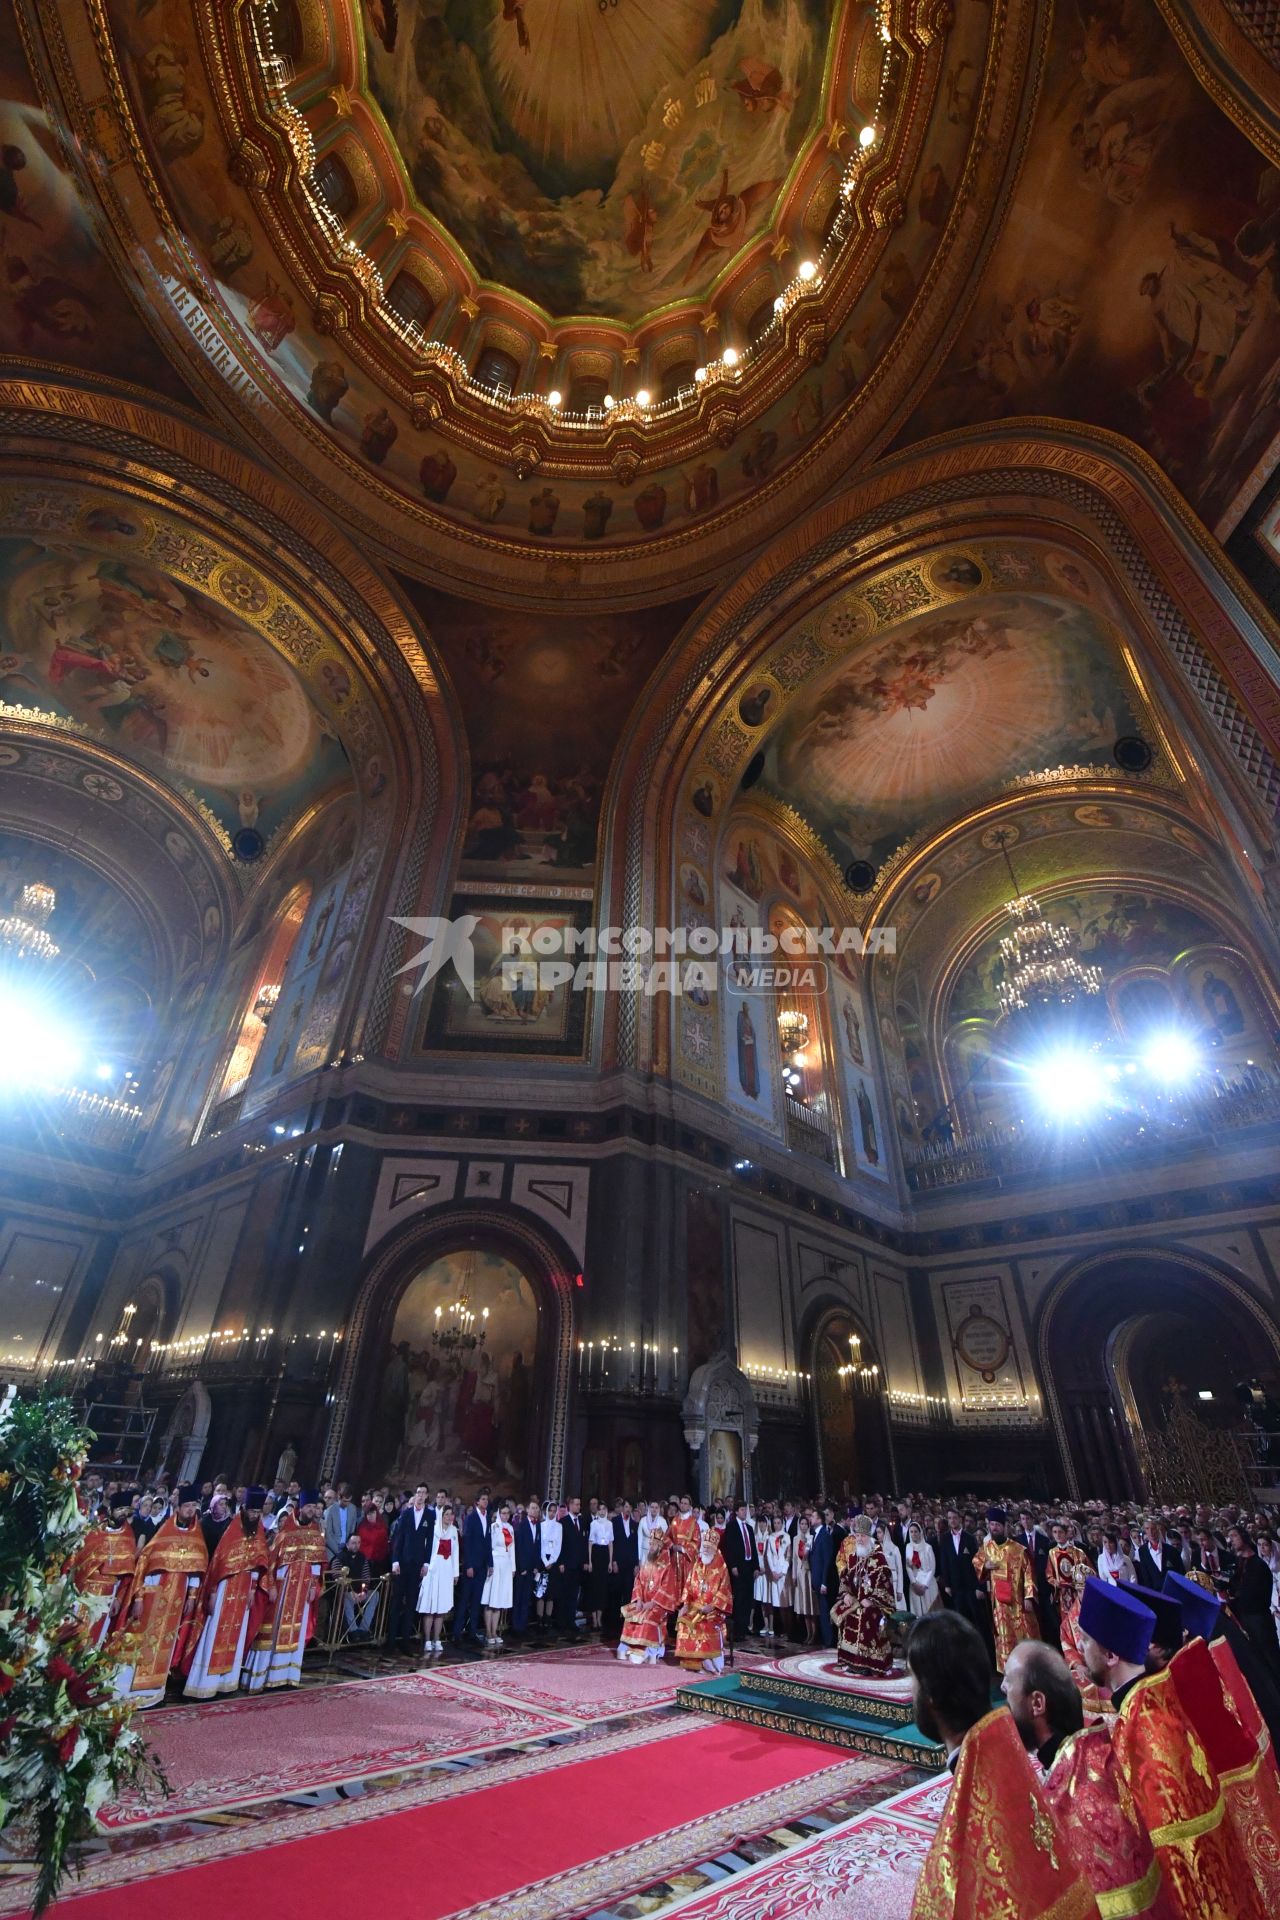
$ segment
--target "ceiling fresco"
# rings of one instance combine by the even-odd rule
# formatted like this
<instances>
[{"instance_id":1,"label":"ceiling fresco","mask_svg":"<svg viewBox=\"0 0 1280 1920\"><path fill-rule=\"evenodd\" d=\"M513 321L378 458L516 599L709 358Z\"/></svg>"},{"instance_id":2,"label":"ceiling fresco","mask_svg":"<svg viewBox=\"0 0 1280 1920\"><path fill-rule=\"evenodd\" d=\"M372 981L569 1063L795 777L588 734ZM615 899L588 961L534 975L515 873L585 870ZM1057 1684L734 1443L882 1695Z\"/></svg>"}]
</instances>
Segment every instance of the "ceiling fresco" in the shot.
<instances>
[{"instance_id":1,"label":"ceiling fresco","mask_svg":"<svg viewBox=\"0 0 1280 1920\"><path fill-rule=\"evenodd\" d=\"M566 0L400 0L395 35L379 34L375 8L365 8L370 81L422 204L463 247L480 277L506 285L554 315L594 314L633 322L670 300L704 300L716 276L768 221L803 145L816 129L827 42L840 29L842 9L818 0L635 0L601 8ZM695 99L685 106L686 82L696 72Z\"/></svg>"},{"instance_id":2,"label":"ceiling fresco","mask_svg":"<svg viewBox=\"0 0 1280 1920\"><path fill-rule=\"evenodd\" d=\"M429 570L440 585L568 605L585 583L615 606L690 593L828 486L895 423L955 319L1011 180L1030 105L1024 86L1042 0L997 0L960 7L862 0L629 0L611 7L403 0L395 7L329 0L225 11L208 0L107 0L102 31L86 34L77 14L18 1L26 26L43 44L82 157L84 191L105 199L123 260L140 262L156 322L217 400L326 505L369 533L408 571ZM605 48L607 80L566 85L566 63L586 75ZM337 214L320 192L326 167L345 185ZM400 309L402 280L427 303L418 319ZM503 356L503 381L481 376L493 353Z\"/></svg>"},{"instance_id":3,"label":"ceiling fresco","mask_svg":"<svg viewBox=\"0 0 1280 1920\"><path fill-rule=\"evenodd\" d=\"M842 866L855 857L878 865L913 835L959 816L1020 774L1059 764L1110 766L1112 745L1119 736L1141 731L1131 687L1116 650L1087 609L1045 595L976 593L954 612L928 614L904 624L835 665L790 706L767 744L763 784L811 822Z\"/></svg>"},{"instance_id":4,"label":"ceiling fresco","mask_svg":"<svg viewBox=\"0 0 1280 1920\"><path fill-rule=\"evenodd\" d=\"M1275 430L1274 401L1280 389L1280 305L1275 282L1276 243L1280 236L1280 171L1267 162L1199 85L1151 0L1063 7L1017 196L959 341L901 438L905 442L958 425L1030 412L1094 423L1130 437L1151 452L1209 522L1228 532L1241 510L1234 497L1267 451Z\"/></svg>"},{"instance_id":5,"label":"ceiling fresco","mask_svg":"<svg viewBox=\"0 0 1280 1920\"><path fill-rule=\"evenodd\" d=\"M93 739L146 767L198 803L226 837L248 826L267 839L326 793L350 786L350 767L334 723L291 665L245 616L281 617L277 597L248 567L216 566L217 550L122 497L67 489L0 500L28 530L0 536L0 716L39 720ZM354 688L348 671L336 661L321 663L322 685L335 713L348 703Z\"/></svg>"},{"instance_id":6,"label":"ceiling fresco","mask_svg":"<svg viewBox=\"0 0 1280 1920\"><path fill-rule=\"evenodd\" d=\"M58 139L35 95L8 0L0 0L0 354L55 361L86 372L113 375L190 404L192 395L154 343L125 292L110 270Z\"/></svg>"},{"instance_id":7,"label":"ceiling fresco","mask_svg":"<svg viewBox=\"0 0 1280 1920\"><path fill-rule=\"evenodd\" d=\"M594 866L600 810L615 750L647 679L694 603L611 617L547 618L482 607L405 582L404 591L418 607L461 705L471 751L470 808L462 850L464 870L514 879L589 877Z\"/></svg>"}]
</instances>

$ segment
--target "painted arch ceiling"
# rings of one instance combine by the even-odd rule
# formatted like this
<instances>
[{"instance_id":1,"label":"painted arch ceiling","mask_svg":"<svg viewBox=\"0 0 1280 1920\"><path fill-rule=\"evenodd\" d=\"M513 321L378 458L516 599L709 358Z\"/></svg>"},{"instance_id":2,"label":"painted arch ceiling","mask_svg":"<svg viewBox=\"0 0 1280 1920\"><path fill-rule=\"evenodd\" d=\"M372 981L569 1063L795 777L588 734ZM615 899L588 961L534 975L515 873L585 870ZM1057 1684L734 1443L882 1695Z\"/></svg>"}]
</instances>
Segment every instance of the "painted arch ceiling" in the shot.
<instances>
[{"instance_id":1,"label":"painted arch ceiling","mask_svg":"<svg viewBox=\"0 0 1280 1920\"><path fill-rule=\"evenodd\" d=\"M125 381L171 407L198 409L399 574L406 599L445 661L470 739L473 793L581 809L576 854L588 872L613 756L646 685L708 588L723 589L788 526L862 476L878 456L963 428L1040 416L1119 432L1156 460L1194 512L1223 538L1251 501L1272 456L1280 378L1280 144L1273 131L1276 64L1256 43L1235 94L1217 77L1233 16L1141 0L583 0L9 0L17 30L0 34L0 351L10 374L55 365L85 384ZM858 858L890 872L1025 776L1061 765L1102 776L1119 733L1159 731L1122 644L1123 615L1060 548L968 543L828 607L778 652L814 649L810 667L788 678L766 661L734 723L763 756L756 797L795 817L833 875ZM356 780L339 725L342 684L258 644L272 608L164 572L162 515L122 514L84 495L63 538L3 538L0 579L19 641L5 700L47 707L66 728L117 738L233 830L248 810L274 828ZM126 604L139 634L136 686L69 655L71 633L104 640ZM531 702L563 723L530 730Z\"/></svg>"}]
</instances>

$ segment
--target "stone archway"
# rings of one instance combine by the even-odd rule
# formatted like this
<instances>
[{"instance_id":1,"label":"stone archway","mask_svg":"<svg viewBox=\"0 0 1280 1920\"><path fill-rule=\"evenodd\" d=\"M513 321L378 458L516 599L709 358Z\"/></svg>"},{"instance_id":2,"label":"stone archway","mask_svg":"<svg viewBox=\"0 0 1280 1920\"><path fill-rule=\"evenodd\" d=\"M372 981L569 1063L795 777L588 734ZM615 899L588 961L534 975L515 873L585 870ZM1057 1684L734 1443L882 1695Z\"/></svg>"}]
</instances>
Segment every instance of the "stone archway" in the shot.
<instances>
[{"instance_id":1,"label":"stone archway","mask_svg":"<svg viewBox=\"0 0 1280 1920\"><path fill-rule=\"evenodd\" d=\"M178 1486L192 1482L199 1471L210 1428L212 1408L209 1392L201 1382L195 1381L176 1405L160 1444L160 1463L163 1470L173 1475Z\"/></svg>"},{"instance_id":2,"label":"stone archway","mask_svg":"<svg viewBox=\"0 0 1280 1920\"><path fill-rule=\"evenodd\" d=\"M883 1371L865 1325L848 1305L831 1301L819 1308L799 1346L807 1357L812 1386L813 1439L819 1488L827 1496L840 1501L867 1490L885 1490L892 1482Z\"/></svg>"},{"instance_id":3,"label":"stone archway","mask_svg":"<svg viewBox=\"0 0 1280 1920\"><path fill-rule=\"evenodd\" d=\"M1176 1398L1196 1407L1206 1429L1230 1424L1234 1383L1257 1374L1280 1377L1280 1328L1240 1280L1207 1261L1176 1250L1148 1247L1094 1256L1069 1268L1058 1280L1041 1310L1038 1328L1038 1365L1068 1484L1076 1498L1137 1499L1147 1494L1149 1439L1159 1433Z\"/></svg>"},{"instance_id":4,"label":"stone archway","mask_svg":"<svg viewBox=\"0 0 1280 1920\"><path fill-rule=\"evenodd\" d=\"M382 1245L369 1266L353 1307L342 1372L336 1388L322 1463L323 1475L356 1478L387 1469L379 1453L387 1394L401 1394L407 1418L413 1365L420 1366L419 1399L425 1388L423 1444L410 1462L414 1476L440 1471L430 1461L431 1439L445 1416L436 1417L432 1391L441 1374L427 1360L401 1353L397 1317L411 1289L433 1266L457 1256L472 1256L504 1265L526 1282L535 1301L537 1329L534 1355L520 1367L528 1374L523 1421L529 1438L522 1466L530 1485L504 1491L558 1495L565 1474L573 1326L572 1275L577 1268L567 1249L519 1216L496 1210L461 1207L410 1224ZM474 1348L461 1358L457 1379L449 1378L444 1391L459 1387L448 1416L456 1415L465 1372L474 1372L473 1401L481 1372L494 1373ZM498 1459L491 1479L496 1488L506 1470ZM397 1335L397 1354L392 1358L393 1334ZM408 1379L398 1379L401 1362Z\"/></svg>"}]
</instances>

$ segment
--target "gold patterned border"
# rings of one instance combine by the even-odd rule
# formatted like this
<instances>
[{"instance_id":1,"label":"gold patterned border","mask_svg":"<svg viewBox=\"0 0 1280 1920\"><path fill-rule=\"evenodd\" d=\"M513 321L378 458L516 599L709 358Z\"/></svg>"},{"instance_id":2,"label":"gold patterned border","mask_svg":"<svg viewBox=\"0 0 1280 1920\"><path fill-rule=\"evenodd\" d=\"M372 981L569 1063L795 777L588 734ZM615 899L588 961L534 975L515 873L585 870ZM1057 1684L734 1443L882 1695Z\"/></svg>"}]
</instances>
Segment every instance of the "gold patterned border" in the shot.
<instances>
[{"instance_id":1,"label":"gold patterned border","mask_svg":"<svg viewBox=\"0 0 1280 1920\"><path fill-rule=\"evenodd\" d=\"M781 1731L829 1745L897 1761L929 1771L941 1771L945 1758L941 1747L928 1747L867 1730L832 1726L780 1709L757 1706L739 1698L710 1692L706 1687L678 1688L675 1703L683 1709L775 1731Z\"/></svg>"}]
</instances>

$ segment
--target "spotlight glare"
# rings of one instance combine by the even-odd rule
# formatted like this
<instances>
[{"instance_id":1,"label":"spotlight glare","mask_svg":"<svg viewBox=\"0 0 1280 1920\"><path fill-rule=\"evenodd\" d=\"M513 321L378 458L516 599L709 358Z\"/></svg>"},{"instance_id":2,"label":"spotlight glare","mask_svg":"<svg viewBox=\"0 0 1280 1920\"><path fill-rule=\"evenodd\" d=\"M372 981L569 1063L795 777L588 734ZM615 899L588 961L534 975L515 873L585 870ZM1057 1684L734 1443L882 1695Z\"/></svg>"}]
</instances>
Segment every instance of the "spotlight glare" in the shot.
<instances>
[{"instance_id":1,"label":"spotlight glare","mask_svg":"<svg viewBox=\"0 0 1280 1920\"><path fill-rule=\"evenodd\" d=\"M1047 1117L1067 1123L1091 1113L1105 1097L1105 1082L1098 1064L1087 1052L1063 1049L1047 1054L1028 1064L1027 1070L1031 1091L1038 1105Z\"/></svg>"},{"instance_id":2,"label":"spotlight glare","mask_svg":"<svg viewBox=\"0 0 1280 1920\"><path fill-rule=\"evenodd\" d=\"M866 125L861 130L859 136L859 143L864 149L869 148L873 145L876 139L876 130L874 125Z\"/></svg>"},{"instance_id":3,"label":"spotlight glare","mask_svg":"<svg viewBox=\"0 0 1280 1920\"><path fill-rule=\"evenodd\" d=\"M739 356L737 350L731 346L725 348L722 355L722 359L725 366L732 369L738 364Z\"/></svg>"},{"instance_id":4,"label":"spotlight glare","mask_svg":"<svg viewBox=\"0 0 1280 1920\"><path fill-rule=\"evenodd\" d=\"M1148 1041L1142 1056L1142 1063L1155 1078L1167 1086L1184 1084L1194 1077L1199 1067L1199 1058L1195 1046L1185 1034L1174 1029L1154 1036Z\"/></svg>"},{"instance_id":5,"label":"spotlight glare","mask_svg":"<svg viewBox=\"0 0 1280 1920\"><path fill-rule=\"evenodd\" d=\"M708 376L708 368L704 365L696 368L694 375L695 383L700 384L704 383Z\"/></svg>"},{"instance_id":6,"label":"spotlight glare","mask_svg":"<svg viewBox=\"0 0 1280 1920\"><path fill-rule=\"evenodd\" d=\"M810 282L817 276L817 266L812 260L804 260L798 268L798 278L804 282Z\"/></svg>"},{"instance_id":7,"label":"spotlight glare","mask_svg":"<svg viewBox=\"0 0 1280 1920\"><path fill-rule=\"evenodd\" d=\"M6 1034L6 1046L0 1054L0 1089L12 1091L35 1087L58 1088L68 1085L82 1058L82 1051L68 1026L54 1013L41 995L23 987L6 987L0 991L0 1026Z\"/></svg>"},{"instance_id":8,"label":"spotlight glare","mask_svg":"<svg viewBox=\"0 0 1280 1920\"><path fill-rule=\"evenodd\" d=\"M562 403L562 395L560 390L552 388L547 397L549 405L553 408L559 408Z\"/></svg>"}]
</instances>

